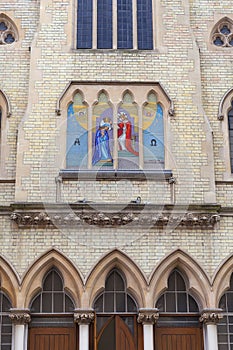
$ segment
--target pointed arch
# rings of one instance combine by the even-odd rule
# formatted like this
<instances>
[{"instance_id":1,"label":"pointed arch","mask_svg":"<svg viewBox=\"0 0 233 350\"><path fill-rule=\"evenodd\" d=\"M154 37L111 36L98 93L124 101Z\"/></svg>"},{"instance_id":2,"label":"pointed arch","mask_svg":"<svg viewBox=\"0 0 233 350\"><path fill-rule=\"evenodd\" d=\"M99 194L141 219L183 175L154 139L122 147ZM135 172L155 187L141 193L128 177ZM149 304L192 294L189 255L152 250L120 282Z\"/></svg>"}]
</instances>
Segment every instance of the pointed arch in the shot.
<instances>
[{"instance_id":1,"label":"pointed arch","mask_svg":"<svg viewBox=\"0 0 233 350\"><path fill-rule=\"evenodd\" d=\"M11 44L17 41L18 41L19 37L18 31L16 26L12 19L4 13L0 13L0 23L1 27L0 34L0 44L7 45L7 44Z\"/></svg>"},{"instance_id":2,"label":"pointed arch","mask_svg":"<svg viewBox=\"0 0 233 350\"><path fill-rule=\"evenodd\" d=\"M86 290L88 294L88 304L92 305L97 295L104 289L105 285L105 281L110 271L115 268L120 270L124 274L126 281L126 285L127 289L133 297L134 297L138 304L139 308L145 306L145 294L147 287L147 282L145 277L142 272L139 268L126 254L121 251L117 249L107 253L104 257L102 257L99 261L93 268L90 272L87 278L86 283Z\"/></svg>"},{"instance_id":3,"label":"pointed arch","mask_svg":"<svg viewBox=\"0 0 233 350\"><path fill-rule=\"evenodd\" d=\"M12 266L10 264L4 257L0 255L0 284L1 290L3 290L9 297L11 301L13 307L17 307L17 293L19 286L19 278L16 272Z\"/></svg>"},{"instance_id":4,"label":"pointed arch","mask_svg":"<svg viewBox=\"0 0 233 350\"><path fill-rule=\"evenodd\" d=\"M212 30L210 40L212 44L218 47L232 47L233 45L233 20L226 16L222 18L221 18L215 25Z\"/></svg>"},{"instance_id":5,"label":"pointed arch","mask_svg":"<svg viewBox=\"0 0 233 350\"><path fill-rule=\"evenodd\" d=\"M196 261L192 258L186 253L178 249L165 257L157 266L154 270L151 276L150 281L150 290L155 292L150 294L154 297L153 304L157 301L160 295L166 290L167 286L168 279L172 271L176 268L182 273L186 280L187 284L187 291L195 298L199 305L199 309L208 308L210 304L210 300L211 290L210 282L205 272Z\"/></svg>"},{"instance_id":6,"label":"pointed arch","mask_svg":"<svg viewBox=\"0 0 233 350\"><path fill-rule=\"evenodd\" d=\"M21 291L24 304L20 307L28 307L32 299L35 295L41 288L45 274L52 268L54 267L58 269L62 275L64 283L64 289L70 294L76 305L74 306L79 307L81 298L81 293L83 286L81 275L77 269L71 261L64 255L56 249L52 249L44 254L35 261L30 267L25 274L22 281L22 287Z\"/></svg>"},{"instance_id":7,"label":"pointed arch","mask_svg":"<svg viewBox=\"0 0 233 350\"><path fill-rule=\"evenodd\" d=\"M217 308L218 307L219 301L222 295L229 289L230 285L230 281L233 271L233 254L232 254L223 260L216 270L213 277L214 302Z\"/></svg>"}]
</instances>

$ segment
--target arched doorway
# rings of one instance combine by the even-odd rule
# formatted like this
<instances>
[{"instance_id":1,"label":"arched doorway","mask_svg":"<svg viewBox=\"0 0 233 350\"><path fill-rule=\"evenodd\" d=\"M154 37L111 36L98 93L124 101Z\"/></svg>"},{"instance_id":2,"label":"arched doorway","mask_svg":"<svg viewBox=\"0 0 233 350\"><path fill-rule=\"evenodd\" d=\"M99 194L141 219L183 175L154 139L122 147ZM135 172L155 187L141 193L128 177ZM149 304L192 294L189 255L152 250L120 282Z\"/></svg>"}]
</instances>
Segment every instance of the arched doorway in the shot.
<instances>
[{"instance_id":1,"label":"arched doorway","mask_svg":"<svg viewBox=\"0 0 233 350\"><path fill-rule=\"evenodd\" d=\"M64 289L63 279L60 273L56 268L51 268L44 277L41 291L35 296L31 302L30 310L31 312L32 320L29 326L29 350L78 350L77 331L76 326L74 323L73 318L74 304L71 298Z\"/></svg>"},{"instance_id":2,"label":"arched doorway","mask_svg":"<svg viewBox=\"0 0 233 350\"><path fill-rule=\"evenodd\" d=\"M99 294L94 303L94 309L96 313L95 341L95 350L142 350L142 331L141 326L137 324L137 316L138 308L136 302L127 290L125 278L119 270L113 269L109 274L106 279L104 291Z\"/></svg>"},{"instance_id":3,"label":"arched doorway","mask_svg":"<svg viewBox=\"0 0 233 350\"><path fill-rule=\"evenodd\" d=\"M160 316L155 329L155 350L203 350L203 339L201 326L199 322L199 317L200 317L198 304L188 291L184 276L182 274L178 269L174 269L171 273L168 279L168 288L159 298L156 304L156 308L158 308Z\"/></svg>"}]
</instances>

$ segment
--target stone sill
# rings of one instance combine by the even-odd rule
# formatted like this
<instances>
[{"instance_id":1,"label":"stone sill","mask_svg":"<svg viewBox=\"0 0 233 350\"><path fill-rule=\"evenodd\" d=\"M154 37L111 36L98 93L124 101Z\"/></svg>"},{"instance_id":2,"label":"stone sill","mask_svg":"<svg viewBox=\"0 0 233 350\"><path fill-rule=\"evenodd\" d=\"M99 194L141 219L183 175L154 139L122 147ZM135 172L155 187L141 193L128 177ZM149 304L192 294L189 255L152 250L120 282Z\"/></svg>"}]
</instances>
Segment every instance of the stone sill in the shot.
<instances>
[{"instance_id":1,"label":"stone sill","mask_svg":"<svg viewBox=\"0 0 233 350\"><path fill-rule=\"evenodd\" d=\"M170 180L172 177L172 170L104 170L106 171L100 170L62 170L58 173L62 180L79 181L84 181L107 180L120 180L125 179L129 180L150 181L161 181Z\"/></svg>"}]
</instances>

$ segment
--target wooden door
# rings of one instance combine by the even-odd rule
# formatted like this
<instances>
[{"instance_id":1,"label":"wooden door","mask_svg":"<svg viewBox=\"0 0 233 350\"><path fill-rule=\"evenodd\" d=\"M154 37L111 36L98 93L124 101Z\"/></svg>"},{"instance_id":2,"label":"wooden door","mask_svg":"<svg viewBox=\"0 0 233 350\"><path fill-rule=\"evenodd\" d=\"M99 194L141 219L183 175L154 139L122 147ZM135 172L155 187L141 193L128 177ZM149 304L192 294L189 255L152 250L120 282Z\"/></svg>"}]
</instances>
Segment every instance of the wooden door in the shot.
<instances>
[{"instance_id":1,"label":"wooden door","mask_svg":"<svg viewBox=\"0 0 233 350\"><path fill-rule=\"evenodd\" d=\"M120 316L112 316L105 324L101 330L99 335L97 338L97 350L137 350L133 336L126 323L122 320Z\"/></svg>"},{"instance_id":2,"label":"wooden door","mask_svg":"<svg viewBox=\"0 0 233 350\"><path fill-rule=\"evenodd\" d=\"M122 319L118 316L116 316L116 320L115 324L116 330L116 350L134 350L136 349L133 338L132 334L129 329L128 327Z\"/></svg>"},{"instance_id":3,"label":"wooden door","mask_svg":"<svg viewBox=\"0 0 233 350\"><path fill-rule=\"evenodd\" d=\"M76 350L75 337L75 328L31 328L29 338L29 350Z\"/></svg>"},{"instance_id":4,"label":"wooden door","mask_svg":"<svg viewBox=\"0 0 233 350\"><path fill-rule=\"evenodd\" d=\"M203 350L202 333L201 329L197 328L193 328L156 328L155 335L155 349L158 350Z\"/></svg>"}]
</instances>

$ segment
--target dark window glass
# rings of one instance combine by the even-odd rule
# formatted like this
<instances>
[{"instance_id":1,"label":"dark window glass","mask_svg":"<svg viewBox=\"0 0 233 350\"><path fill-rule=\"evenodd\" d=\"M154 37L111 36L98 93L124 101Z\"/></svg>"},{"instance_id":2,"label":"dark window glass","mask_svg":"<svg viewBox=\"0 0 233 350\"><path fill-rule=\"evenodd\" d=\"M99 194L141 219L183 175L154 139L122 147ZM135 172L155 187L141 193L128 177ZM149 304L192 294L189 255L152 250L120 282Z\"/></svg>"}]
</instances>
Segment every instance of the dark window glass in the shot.
<instances>
[{"instance_id":1,"label":"dark window glass","mask_svg":"<svg viewBox=\"0 0 233 350\"><path fill-rule=\"evenodd\" d=\"M152 13L152 1L150 0L137 0L137 25L138 45L138 49L143 50L149 50L153 49L153 34Z\"/></svg>"},{"instance_id":2,"label":"dark window glass","mask_svg":"<svg viewBox=\"0 0 233 350\"><path fill-rule=\"evenodd\" d=\"M228 25L224 25L220 30L221 33L225 35L229 35L230 33L230 29L226 26Z\"/></svg>"},{"instance_id":3,"label":"dark window glass","mask_svg":"<svg viewBox=\"0 0 233 350\"><path fill-rule=\"evenodd\" d=\"M92 48L92 14L93 10L92 5L92 0L79 0L78 2L77 25L77 48L81 48L85 49Z\"/></svg>"},{"instance_id":4,"label":"dark window glass","mask_svg":"<svg viewBox=\"0 0 233 350\"><path fill-rule=\"evenodd\" d=\"M7 29L7 27L5 23L3 22L1 22L0 25L0 31L6 31Z\"/></svg>"},{"instance_id":5,"label":"dark window glass","mask_svg":"<svg viewBox=\"0 0 233 350\"><path fill-rule=\"evenodd\" d=\"M13 43L15 40L13 36L11 35L13 34L9 34L5 37L4 41L8 44Z\"/></svg>"},{"instance_id":6,"label":"dark window glass","mask_svg":"<svg viewBox=\"0 0 233 350\"><path fill-rule=\"evenodd\" d=\"M137 306L135 302L131 296L127 293L124 279L122 277L118 271L114 269L109 275L106 280L105 285L105 290L101 294L96 300L94 304L94 308L97 313L103 313L101 312L110 313L115 312L119 313L132 312L137 312Z\"/></svg>"},{"instance_id":7,"label":"dark window glass","mask_svg":"<svg viewBox=\"0 0 233 350\"><path fill-rule=\"evenodd\" d=\"M223 309L224 315L224 316L219 322L217 326L218 330L218 349L222 350L225 349L230 350L228 349L233 349L233 276L232 274L230 282L230 286L228 290L221 298L219 302L219 308Z\"/></svg>"},{"instance_id":8,"label":"dark window glass","mask_svg":"<svg viewBox=\"0 0 233 350\"><path fill-rule=\"evenodd\" d=\"M112 48L112 36L113 32L112 23L112 0L98 0L97 3L97 48L102 49L108 49Z\"/></svg>"},{"instance_id":9,"label":"dark window glass","mask_svg":"<svg viewBox=\"0 0 233 350\"><path fill-rule=\"evenodd\" d=\"M223 46L224 44L223 40L219 37L216 37L214 41L214 44L217 46Z\"/></svg>"},{"instance_id":10,"label":"dark window glass","mask_svg":"<svg viewBox=\"0 0 233 350\"><path fill-rule=\"evenodd\" d=\"M117 3L117 47L120 49L129 49L133 48L133 28L132 7L132 0L118 0Z\"/></svg>"},{"instance_id":11,"label":"dark window glass","mask_svg":"<svg viewBox=\"0 0 233 350\"><path fill-rule=\"evenodd\" d=\"M182 276L179 271L175 269L170 275L168 279L168 287L164 294L157 300L156 306L160 312L175 313L184 313L197 312L199 311L198 306L196 302L193 297L188 294L186 287L185 282Z\"/></svg>"},{"instance_id":12,"label":"dark window glass","mask_svg":"<svg viewBox=\"0 0 233 350\"><path fill-rule=\"evenodd\" d=\"M58 313L73 312L74 308L74 304L71 298L66 294L64 290L63 281L60 275L55 269L51 269L47 274L44 279L42 290L32 301L31 306L31 313Z\"/></svg>"},{"instance_id":13,"label":"dark window glass","mask_svg":"<svg viewBox=\"0 0 233 350\"><path fill-rule=\"evenodd\" d=\"M8 315L9 315L9 311L12 306L10 301L8 297L1 291L0 292L0 349L11 350L12 334L12 324L10 319Z\"/></svg>"},{"instance_id":14,"label":"dark window glass","mask_svg":"<svg viewBox=\"0 0 233 350\"><path fill-rule=\"evenodd\" d=\"M232 107L228 113L228 120L229 136L229 140L230 152L231 168L231 172L233 172L233 136L232 138L233 134L233 109Z\"/></svg>"}]
</instances>

